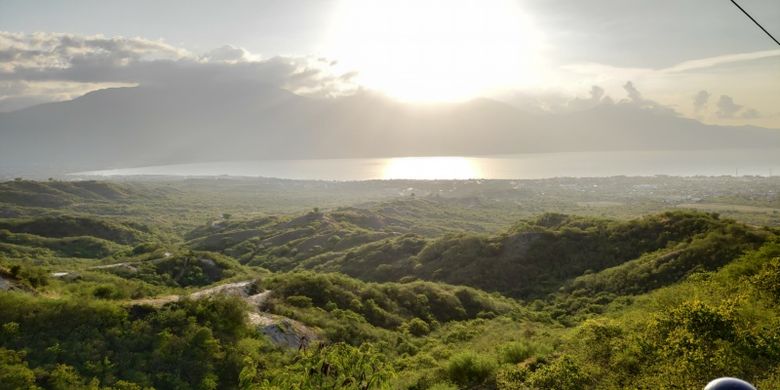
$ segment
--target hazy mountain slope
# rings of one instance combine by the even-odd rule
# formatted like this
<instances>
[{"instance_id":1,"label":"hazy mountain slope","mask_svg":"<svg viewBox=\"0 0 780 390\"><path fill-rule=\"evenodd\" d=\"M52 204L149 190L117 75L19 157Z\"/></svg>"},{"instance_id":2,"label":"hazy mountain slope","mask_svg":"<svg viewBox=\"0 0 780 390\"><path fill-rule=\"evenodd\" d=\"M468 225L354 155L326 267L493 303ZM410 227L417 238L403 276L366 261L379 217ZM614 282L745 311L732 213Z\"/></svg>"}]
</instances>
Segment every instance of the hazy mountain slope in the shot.
<instances>
[{"instance_id":1,"label":"hazy mountain slope","mask_svg":"<svg viewBox=\"0 0 780 390\"><path fill-rule=\"evenodd\" d=\"M760 128L710 126L691 120L623 104L602 106L568 114L531 114L499 102L483 99L458 104L408 105L365 94L333 99L316 99L298 96L283 90L256 84L222 84L209 86L116 88L97 91L67 102L45 104L14 112L0 114L0 162L11 164L65 164L69 167L89 169L95 168L218 160L483 154L554 151L746 148L780 146L780 131Z\"/></svg>"}]
</instances>

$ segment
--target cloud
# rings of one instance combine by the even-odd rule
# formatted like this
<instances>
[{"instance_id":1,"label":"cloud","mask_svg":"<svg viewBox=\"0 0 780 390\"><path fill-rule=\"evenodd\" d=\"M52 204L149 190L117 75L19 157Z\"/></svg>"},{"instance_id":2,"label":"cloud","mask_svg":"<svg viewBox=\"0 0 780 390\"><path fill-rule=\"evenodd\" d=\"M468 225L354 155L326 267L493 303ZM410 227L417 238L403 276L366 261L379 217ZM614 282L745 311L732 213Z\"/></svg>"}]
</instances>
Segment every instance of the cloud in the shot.
<instances>
[{"instance_id":1,"label":"cloud","mask_svg":"<svg viewBox=\"0 0 780 390\"><path fill-rule=\"evenodd\" d=\"M623 89L627 92L628 99L624 99L619 102L619 105L632 107L654 112L657 114L673 116L678 116L679 114L673 108L652 100L644 98L642 94L632 81L628 81L623 85Z\"/></svg>"},{"instance_id":2,"label":"cloud","mask_svg":"<svg viewBox=\"0 0 780 390\"><path fill-rule=\"evenodd\" d=\"M694 104L694 111L698 112L706 108L707 105L711 96L709 92L705 90L700 90L694 97L693 106Z\"/></svg>"},{"instance_id":3,"label":"cloud","mask_svg":"<svg viewBox=\"0 0 780 390\"><path fill-rule=\"evenodd\" d=\"M716 117L723 119L732 119L736 118L747 119L754 119L762 117L762 116L758 110L736 103L732 97L727 95L721 95L717 103Z\"/></svg>"},{"instance_id":4,"label":"cloud","mask_svg":"<svg viewBox=\"0 0 780 390\"><path fill-rule=\"evenodd\" d=\"M600 102L605 95L605 91L602 87L594 85L595 86L592 86L590 91L591 99L592 100L598 102Z\"/></svg>"},{"instance_id":5,"label":"cloud","mask_svg":"<svg viewBox=\"0 0 780 390\"><path fill-rule=\"evenodd\" d=\"M739 111L743 109L743 106L735 103L732 97L725 95L721 95L717 103L717 111L716 113L719 118L734 118Z\"/></svg>"},{"instance_id":6,"label":"cloud","mask_svg":"<svg viewBox=\"0 0 780 390\"><path fill-rule=\"evenodd\" d=\"M692 60L682 62L670 67L661 70L661 72L669 73L690 71L713 67L721 65L739 62L756 60L760 59L780 56L780 49L773 50L770 50L735 54L731 54Z\"/></svg>"},{"instance_id":7,"label":"cloud","mask_svg":"<svg viewBox=\"0 0 780 390\"><path fill-rule=\"evenodd\" d=\"M643 99L641 94L631 81L628 81L623 87L627 93L630 101L634 103L638 103L639 104L643 102Z\"/></svg>"},{"instance_id":8,"label":"cloud","mask_svg":"<svg viewBox=\"0 0 780 390\"><path fill-rule=\"evenodd\" d=\"M241 62L256 61L260 60L259 56L254 55L245 49L239 47L235 47L231 45L224 45L224 46L214 49L202 56L200 59L206 62L215 62L236 63Z\"/></svg>"},{"instance_id":9,"label":"cloud","mask_svg":"<svg viewBox=\"0 0 780 390\"><path fill-rule=\"evenodd\" d=\"M681 62L669 67L656 69L645 67L620 67L593 62L577 63L561 66L561 69L583 75L594 75L603 78L611 78L634 79L646 77L666 75L704 69L733 63L753 61L767 58L780 57L780 49L717 56L713 57L702 58Z\"/></svg>"},{"instance_id":10,"label":"cloud","mask_svg":"<svg viewBox=\"0 0 780 390\"><path fill-rule=\"evenodd\" d=\"M185 58L192 55L186 51L161 42L139 38L124 38L120 37L108 38L101 36L83 36L71 34L51 33L35 33L29 34L0 32L0 74L6 75L23 74L27 71L51 69L59 69L88 64L114 65L119 66L142 60L159 60L163 59L174 60Z\"/></svg>"},{"instance_id":11,"label":"cloud","mask_svg":"<svg viewBox=\"0 0 780 390\"><path fill-rule=\"evenodd\" d=\"M568 101L566 108L574 110L581 110L593 108L597 106L606 104L610 105L613 104L613 100L607 95L605 89L597 85L593 85L589 91L589 98L584 98L576 97Z\"/></svg>"},{"instance_id":12,"label":"cloud","mask_svg":"<svg viewBox=\"0 0 780 390\"><path fill-rule=\"evenodd\" d=\"M55 101L70 98L72 94L52 93L47 95L45 85L70 83L69 91L82 93L112 85L185 85L232 82L261 84L319 96L330 96L346 93L353 88L350 75L335 74L329 60L304 57L275 57L263 60L244 49L226 45L199 56L163 42L138 38L91 36L55 33L38 33L28 34L0 32L0 101L17 102L0 106L17 108L21 102ZM24 93L18 92L23 85Z\"/></svg>"},{"instance_id":13,"label":"cloud","mask_svg":"<svg viewBox=\"0 0 780 390\"><path fill-rule=\"evenodd\" d=\"M757 110L753 109L745 109L740 116L741 118L746 119L754 119L759 118L762 116L761 115Z\"/></svg>"},{"instance_id":14,"label":"cloud","mask_svg":"<svg viewBox=\"0 0 780 390\"><path fill-rule=\"evenodd\" d=\"M657 68L636 66L644 63L640 61L630 63L635 66L618 66L596 63L575 63L561 66L551 71L566 86L600 85L612 96L618 96L621 86L626 93L625 80L630 80L644 92L651 93L668 106L673 107L682 115L715 123L733 124L735 119L741 119L743 123L750 123L777 128L780 124L775 117L768 113L773 111L772 102L778 87L778 66L780 59L780 50L765 50L746 53L731 54L688 60L669 66L662 66ZM727 109L718 115L717 101L720 94L739 96L738 104L750 107L731 115ZM638 101L632 91L626 99L625 103ZM705 101L705 95L691 96L702 90L711 94ZM723 91L712 91L715 85ZM757 111L747 113L754 107Z\"/></svg>"},{"instance_id":15,"label":"cloud","mask_svg":"<svg viewBox=\"0 0 780 390\"><path fill-rule=\"evenodd\" d=\"M496 96L497 99L527 111L541 113L566 113L596 109L601 107L620 110L628 112L638 110L648 111L658 115L676 117L680 115L674 108L644 97L633 81L628 81L621 85L627 94L627 98L617 100L608 94L605 88L599 85L592 85L588 91L587 97L566 95L559 92L540 92L524 94L518 92Z\"/></svg>"},{"instance_id":16,"label":"cloud","mask_svg":"<svg viewBox=\"0 0 780 390\"><path fill-rule=\"evenodd\" d=\"M695 114L699 118L707 118L711 119L715 118L723 120L742 119L748 119L746 120L761 118L762 116L759 111L741 104L737 104L731 96L727 95L721 95L715 103L714 112L708 110L709 103L713 95L708 90L701 90L693 96L693 106Z\"/></svg>"}]
</instances>

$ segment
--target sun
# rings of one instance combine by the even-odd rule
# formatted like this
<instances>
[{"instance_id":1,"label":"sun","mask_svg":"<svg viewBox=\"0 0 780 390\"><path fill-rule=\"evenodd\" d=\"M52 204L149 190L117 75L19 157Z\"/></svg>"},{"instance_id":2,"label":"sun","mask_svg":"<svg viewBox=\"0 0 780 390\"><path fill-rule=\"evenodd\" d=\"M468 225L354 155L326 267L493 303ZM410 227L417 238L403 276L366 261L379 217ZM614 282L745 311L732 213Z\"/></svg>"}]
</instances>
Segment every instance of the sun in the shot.
<instances>
[{"instance_id":1,"label":"sun","mask_svg":"<svg viewBox=\"0 0 780 390\"><path fill-rule=\"evenodd\" d=\"M409 101L457 101L472 98L491 91L528 84L538 76L540 37L527 15L511 0L342 0L336 7L327 36L324 50L329 57L336 59L343 68L357 71L356 81L367 88L377 90L397 99Z\"/></svg>"}]
</instances>

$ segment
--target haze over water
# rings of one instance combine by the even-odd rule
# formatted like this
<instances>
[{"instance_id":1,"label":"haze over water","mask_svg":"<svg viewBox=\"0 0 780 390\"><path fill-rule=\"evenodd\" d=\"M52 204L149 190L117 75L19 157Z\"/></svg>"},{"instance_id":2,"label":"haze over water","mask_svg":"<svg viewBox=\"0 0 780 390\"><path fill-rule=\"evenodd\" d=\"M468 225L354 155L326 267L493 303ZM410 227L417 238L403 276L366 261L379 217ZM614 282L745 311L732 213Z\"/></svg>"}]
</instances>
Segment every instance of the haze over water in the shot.
<instances>
[{"instance_id":1,"label":"haze over water","mask_svg":"<svg viewBox=\"0 0 780 390\"><path fill-rule=\"evenodd\" d=\"M562 177L649 176L658 175L687 176L753 175L766 176L780 173L780 149L736 149L732 150L688 151L632 151L610 152L546 153L471 157L464 156L345 159L232 161L153 166L72 173L76 176L99 176L103 177L148 175L153 176L210 176L271 177L289 179L336 180L417 179L423 180L444 179L532 179Z\"/></svg>"}]
</instances>

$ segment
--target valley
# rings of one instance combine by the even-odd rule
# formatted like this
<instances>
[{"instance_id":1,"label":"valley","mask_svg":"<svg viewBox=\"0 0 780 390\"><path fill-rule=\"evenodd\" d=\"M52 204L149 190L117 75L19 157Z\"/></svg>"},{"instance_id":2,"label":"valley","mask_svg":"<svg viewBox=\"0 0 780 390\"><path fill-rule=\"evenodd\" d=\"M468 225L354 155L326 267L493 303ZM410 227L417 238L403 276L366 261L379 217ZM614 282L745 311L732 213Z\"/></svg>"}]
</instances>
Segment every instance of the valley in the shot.
<instances>
[{"instance_id":1,"label":"valley","mask_svg":"<svg viewBox=\"0 0 780 390\"><path fill-rule=\"evenodd\" d=\"M724 373L768 385L780 379L780 342L777 286L780 250L779 179L755 177L615 177L588 179L334 182L267 179L169 179L101 181L9 181L0 186L0 380L24 387L42 383L51 388L225 388L270 389L336 387L434 389L462 388L499 389L554 388L698 387Z\"/></svg>"}]
</instances>

